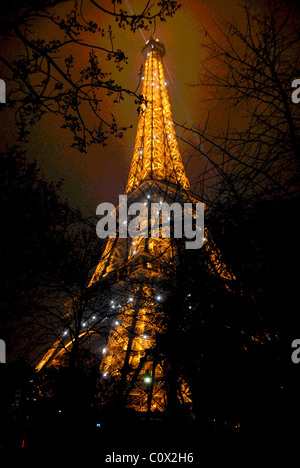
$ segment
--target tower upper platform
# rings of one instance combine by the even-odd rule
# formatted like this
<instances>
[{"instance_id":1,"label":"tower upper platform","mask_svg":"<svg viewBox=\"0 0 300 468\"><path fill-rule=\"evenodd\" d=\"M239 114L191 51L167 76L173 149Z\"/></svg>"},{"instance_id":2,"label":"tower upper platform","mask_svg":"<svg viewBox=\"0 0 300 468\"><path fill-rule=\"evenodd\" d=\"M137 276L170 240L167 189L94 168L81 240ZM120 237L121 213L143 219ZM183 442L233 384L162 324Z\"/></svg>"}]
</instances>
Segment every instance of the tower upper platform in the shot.
<instances>
[{"instance_id":1,"label":"tower upper platform","mask_svg":"<svg viewBox=\"0 0 300 468\"><path fill-rule=\"evenodd\" d=\"M162 58L165 54L165 48L164 44L159 41L158 39L154 39L152 36L147 42L145 46L142 50L142 53L145 60L147 60L148 54L153 51L157 51L160 55Z\"/></svg>"}]
</instances>

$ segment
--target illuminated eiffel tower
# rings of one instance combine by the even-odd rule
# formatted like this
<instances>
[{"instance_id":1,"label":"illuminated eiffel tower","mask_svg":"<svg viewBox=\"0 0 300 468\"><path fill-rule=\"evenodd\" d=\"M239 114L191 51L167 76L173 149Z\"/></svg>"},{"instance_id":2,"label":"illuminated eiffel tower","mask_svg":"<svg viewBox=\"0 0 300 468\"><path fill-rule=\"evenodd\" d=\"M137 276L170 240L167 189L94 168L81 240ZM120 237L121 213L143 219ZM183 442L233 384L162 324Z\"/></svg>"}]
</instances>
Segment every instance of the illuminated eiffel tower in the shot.
<instances>
[{"instance_id":1,"label":"illuminated eiffel tower","mask_svg":"<svg viewBox=\"0 0 300 468\"><path fill-rule=\"evenodd\" d=\"M127 300L120 310L104 351L105 355L101 366L102 378L107 379L108 385L110 380L117 380L119 393L124 396L124 404L138 411L164 410L166 405L166 396L163 364L156 354L155 348L157 335L162 332L164 325L162 304L166 296L163 284L174 268L174 260L176 256L172 239L168 239L139 236L133 239L110 238L91 282L91 286L117 270L121 272L125 268L125 276L120 275L115 289L115 298L111 300L112 307L120 306L118 298L122 299L127 292ZM147 206L154 203L181 201L188 201L190 185L186 175L174 129L163 63L165 51L163 44L156 39L151 38L142 50L145 61L142 92L144 100L139 117L136 138L126 190L129 204L140 202ZM142 232L146 227L141 223L139 228Z\"/></svg>"},{"instance_id":2,"label":"illuminated eiffel tower","mask_svg":"<svg viewBox=\"0 0 300 468\"><path fill-rule=\"evenodd\" d=\"M102 348L103 357L100 369L103 386L107 388L108 395L120 394L122 398L122 404L138 411L165 411L167 397L165 375L165 368L167 364L159 354L157 347L157 338L165 330L164 303L168 296L168 283L176 273L178 254L178 238L175 243L173 238L153 237L148 232L148 237L139 235L135 238L110 237L89 285L90 290L101 290L101 282L110 281L113 285L108 299L103 299L110 310L111 329L107 342ZM196 204L200 201L192 194L182 160L174 128L163 62L165 51L164 45L156 39L151 38L146 44L142 51L145 61L142 92L144 98L138 121L136 139L126 189L127 201L128 205L138 202L147 207L156 203L159 211L159 204L166 203L170 205L175 202ZM227 270L216 247L205 229L205 235L208 241L205 247L209 252L211 269L226 280L231 280L232 276ZM190 404L191 400L187 384L183 380L177 383L181 401L186 404ZM37 367L38 370L53 359L57 361L58 354L54 345L46 354ZM136 226L137 231L143 232L146 228L142 221ZM82 330L83 335L89 331ZM122 209L119 205L117 213Z\"/></svg>"},{"instance_id":3,"label":"illuminated eiffel tower","mask_svg":"<svg viewBox=\"0 0 300 468\"><path fill-rule=\"evenodd\" d=\"M166 410L166 400L165 363L156 350L157 337L165 328L163 308L163 302L167 297L168 282L176 272L177 245L172 238L155 238L150 236L133 239L110 238L99 264L91 281L91 286L115 271L125 269L125 278L119 278L120 284L116 288L115 298L111 302L112 306L121 308L105 348L101 368L103 380L117 379L126 405L139 411ZM165 51L164 45L156 39L151 38L146 44L142 51L145 61L142 93L144 100L138 122L136 138L126 190L129 204L141 201L144 205L178 202L182 204L186 202L194 204L198 201L190 190L190 185L185 171L174 128L163 62ZM211 246L211 261L218 273L229 279L229 275L221 261L216 248ZM183 380L178 384L182 402L190 404L189 388ZM124 290L127 294L127 301L120 307L118 297L124 297ZM147 227L140 225L141 231Z\"/></svg>"}]
</instances>

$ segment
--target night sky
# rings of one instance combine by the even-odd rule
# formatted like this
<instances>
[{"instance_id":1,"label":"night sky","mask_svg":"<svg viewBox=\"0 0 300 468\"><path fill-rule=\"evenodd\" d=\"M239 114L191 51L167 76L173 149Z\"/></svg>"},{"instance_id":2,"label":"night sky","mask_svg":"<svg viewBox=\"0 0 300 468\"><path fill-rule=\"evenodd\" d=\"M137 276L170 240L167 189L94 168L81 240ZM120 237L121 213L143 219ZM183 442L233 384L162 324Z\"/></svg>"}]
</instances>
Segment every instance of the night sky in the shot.
<instances>
[{"instance_id":1,"label":"night sky","mask_svg":"<svg viewBox=\"0 0 300 468\"><path fill-rule=\"evenodd\" d=\"M122 139L109 138L106 148L93 146L88 148L87 154L83 154L70 147L72 142L69 132L60 128L62 123L60 119L47 115L43 117L42 121L33 127L28 143L23 144L29 157L36 158L39 166L47 179L55 181L64 178L63 196L67 198L74 207L78 206L82 209L94 212L99 202L106 201L117 203L118 195L124 192L126 182L133 150L138 115L137 108L133 98L126 96L125 101L114 105L109 101L105 102L105 113L113 112L120 125L133 125L132 129L127 131ZM180 9L164 23L157 22L155 36L165 44L166 50L165 62L170 73L166 72L169 93L174 121L181 124L187 122L197 126L205 121L209 110L213 117L212 121L215 126L222 125L222 110L216 103L204 104L205 90L188 86L197 83L205 53L200 43L201 37L201 23L211 31L215 30L214 20L238 18L240 14L237 0L224 1L220 0L208 1L189 0L183 1ZM112 24L115 37L114 46L123 50L128 58L128 64L121 72L117 71L111 62L105 62L103 69L112 71L112 75L123 87L135 90L138 84L138 73L143 61L141 50L144 44L143 38L138 30L135 34L127 30L120 30L108 15L104 15L97 9L90 6L83 13L86 19L92 19L98 22L101 27L105 28ZM187 172L191 182L202 170L204 162L200 155L179 141L184 162L187 163ZM16 139L13 111L7 109L0 114L2 133L0 149L4 148L7 143L12 144ZM18 58L19 50L14 43L9 43L11 58ZM34 23L34 31L42 36L45 32L42 23ZM141 5L140 1L130 0L130 6L134 12L138 12ZM75 52L75 58L79 67L83 65L84 59L79 51ZM61 15L69 6L67 2L59 6ZM107 8L112 4L108 1L100 3ZM48 38L53 38L53 31L47 30ZM144 32L147 40L153 31ZM97 43L97 36L88 39ZM101 45L107 45L100 37Z\"/></svg>"}]
</instances>

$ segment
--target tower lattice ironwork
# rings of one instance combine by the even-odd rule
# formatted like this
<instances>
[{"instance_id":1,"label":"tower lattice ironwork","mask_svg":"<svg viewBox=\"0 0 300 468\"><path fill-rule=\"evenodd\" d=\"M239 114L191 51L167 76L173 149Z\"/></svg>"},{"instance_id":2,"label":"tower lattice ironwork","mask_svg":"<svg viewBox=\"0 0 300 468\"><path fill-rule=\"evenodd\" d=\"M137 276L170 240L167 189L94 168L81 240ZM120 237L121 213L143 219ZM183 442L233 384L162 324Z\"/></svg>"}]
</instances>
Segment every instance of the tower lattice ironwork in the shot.
<instances>
[{"instance_id":1,"label":"tower lattice ironwork","mask_svg":"<svg viewBox=\"0 0 300 468\"><path fill-rule=\"evenodd\" d=\"M124 405L139 411L164 411L166 404L165 368L167 364L157 350L157 338L164 331L165 323L163 303L168 293L168 282L176 272L177 245L172 238L152 237L149 233L148 237L140 236L133 238L110 237L89 285L90 290L96 289L104 281L111 280L112 285L109 296L104 299L111 312L106 318L111 320L111 329L107 341L102 347L101 377L111 395L115 390L121 397ZM156 39L151 38L142 50L145 61L142 92L143 100L138 121L136 137L126 190L128 205L136 202L143 203L145 208L152 203L196 203L200 201L192 194L181 156L174 128L163 62L165 51L164 45ZM225 279L232 279L232 275L226 268L217 249L206 230L205 232L212 270ZM55 344L38 365L38 370L62 352ZM182 401L188 404L191 400L187 384L183 380L178 383L179 395ZM137 228L142 231L147 228L142 223ZM89 333L88 326L82 334Z\"/></svg>"}]
</instances>

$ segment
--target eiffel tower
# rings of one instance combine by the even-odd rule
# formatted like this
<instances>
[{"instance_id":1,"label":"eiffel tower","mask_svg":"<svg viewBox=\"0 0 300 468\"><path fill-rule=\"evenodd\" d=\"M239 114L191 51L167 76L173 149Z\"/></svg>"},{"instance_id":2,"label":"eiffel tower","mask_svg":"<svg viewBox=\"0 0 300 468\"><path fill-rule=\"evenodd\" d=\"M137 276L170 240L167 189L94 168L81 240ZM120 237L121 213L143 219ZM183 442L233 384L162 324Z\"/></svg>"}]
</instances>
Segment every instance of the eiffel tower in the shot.
<instances>
[{"instance_id":1,"label":"eiffel tower","mask_svg":"<svg viewBox=\"0 0 300 468\"><path fill-rule=\"evenodd\" d=\"M148 237L140 235L133 238L110 237L90 282L89 287L91 291L101 287L101 283L109 281L112 285L108 299L104 299L110 309L111 330L106 344L101 347L103 356L100 368L102 383L109 395L119 394L123 405L140 412L153 411L165 411L167 402L165 371L167 364L157 350L157 339L165 329L164 302L168 297L168 286L176 271L180 240L172 238L154 237L149 233ZM133 155L126 188L127 201L128 205L138 202L147 207L154 203L158 206L163 203L170 205L175 202L196 204L200 201L191 191L179 149L172 117L163 62L165 47L160 41L151 37L142 50L145 61L142 90L143 100L139 116ZM227 269L207 230L205 232L206 248L209 252L211 270L226 280L232 280L233 276ZM58 351L58 342L46 354L37 366L38 371L45 365L58 360L62 350ZM188 385L183 380L178 383L181 401L189 406L191 400ZM136 227L141 234L147 228L141 221Z\"/></svg>"}]
</instances>

